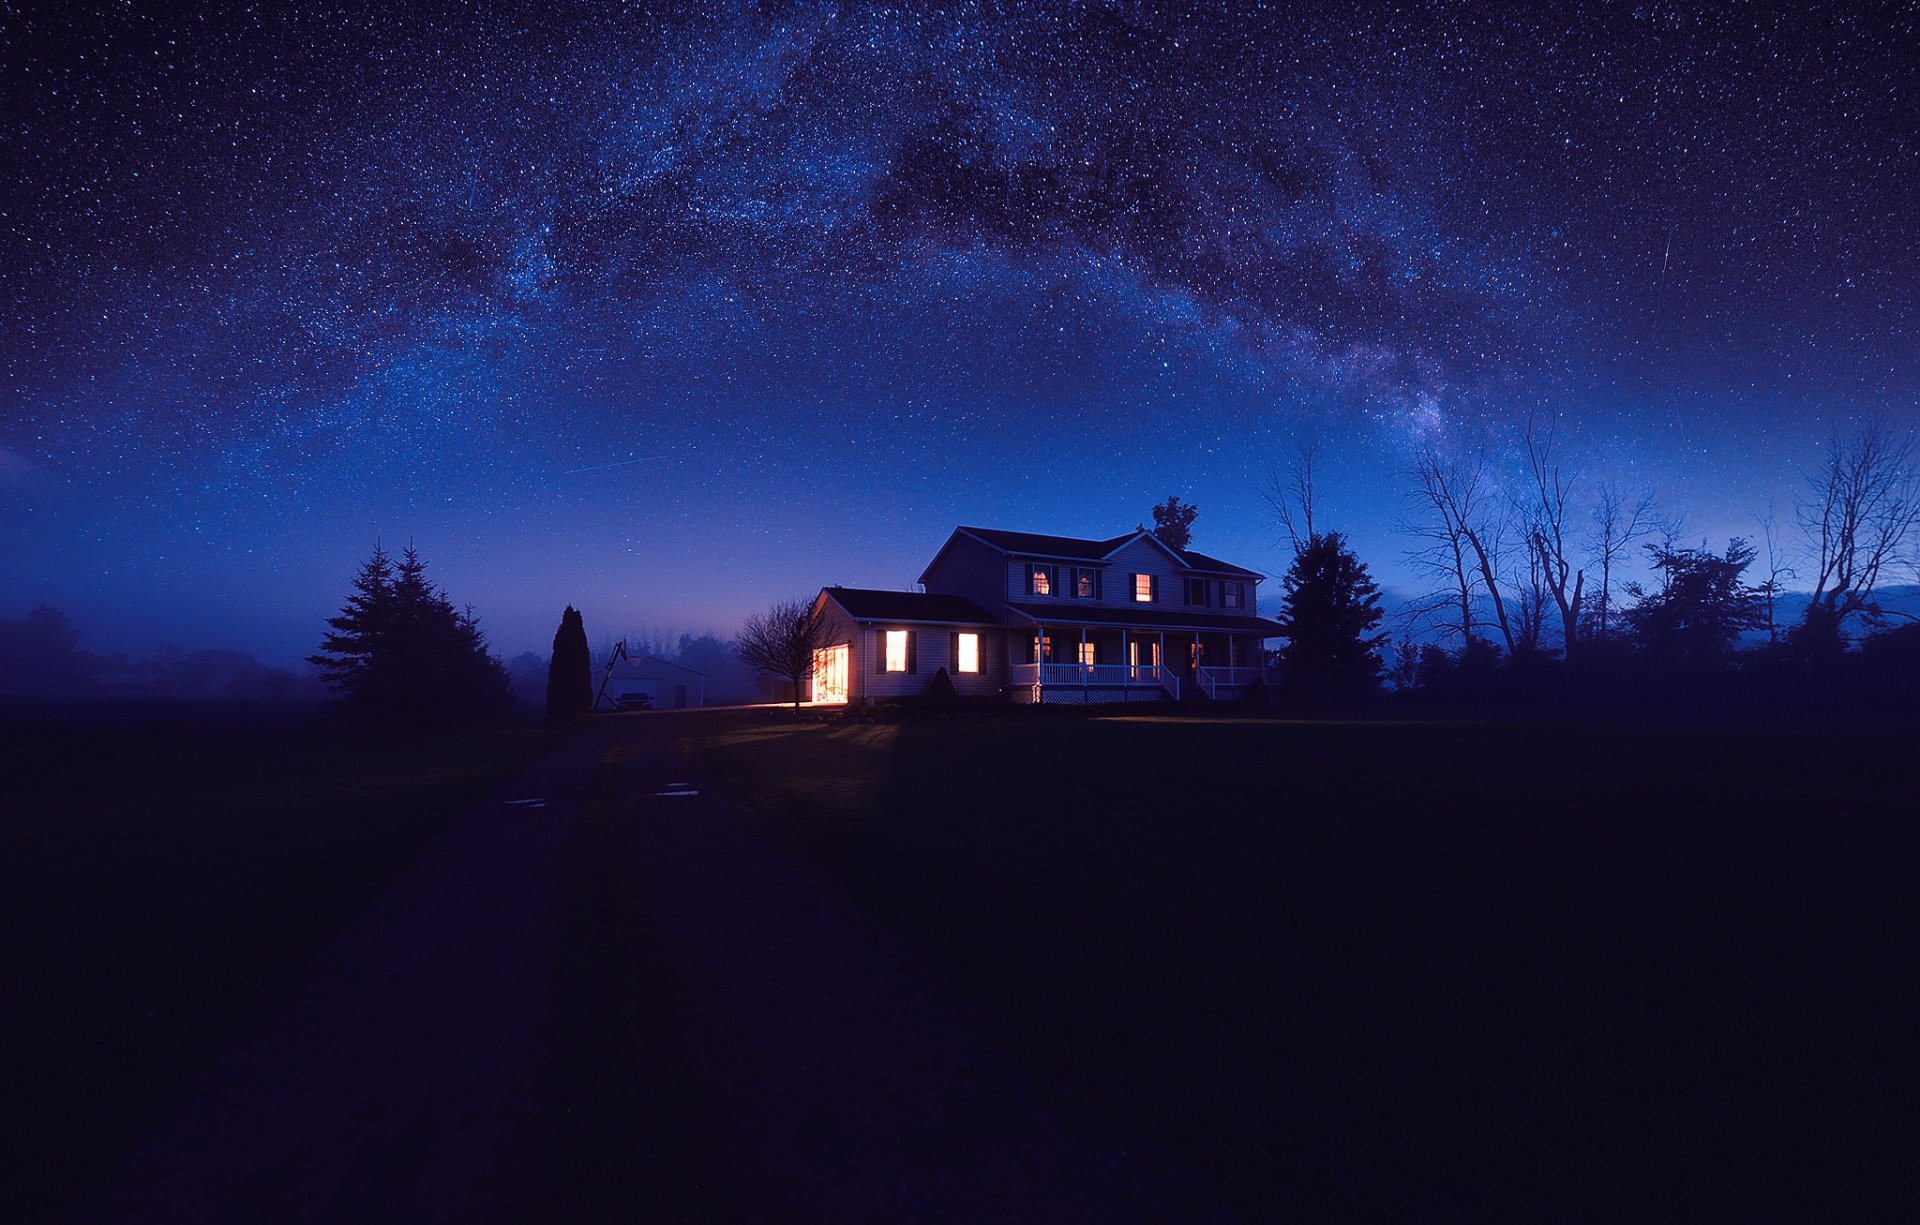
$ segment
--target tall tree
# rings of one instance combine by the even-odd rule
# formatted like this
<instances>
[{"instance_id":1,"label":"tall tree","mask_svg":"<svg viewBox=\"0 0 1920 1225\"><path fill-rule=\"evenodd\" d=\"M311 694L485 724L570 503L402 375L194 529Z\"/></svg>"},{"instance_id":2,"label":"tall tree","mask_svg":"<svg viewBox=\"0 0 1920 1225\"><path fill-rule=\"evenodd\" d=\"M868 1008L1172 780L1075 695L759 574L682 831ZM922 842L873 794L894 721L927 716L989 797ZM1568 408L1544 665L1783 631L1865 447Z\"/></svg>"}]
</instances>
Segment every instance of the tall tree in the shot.
<instances>
[{"instance_id":1,"label":"tall tree","mask_svg":"<svg viewBox=\"0 0 1920 1225\"><path fill-rule=\"evenodd\" d=\"M1443 458L1437 449L1428 448L1415 461L1416 496L1435 517L1426 530L1441 549L1439 565L1444 567L1451 557L1463 635L1471 640L1473 623L1471 589L1476 582L1491 604L1496 623L1510 655L1519 648L1503 591L1502 573L1506 559L1506 516L1488 503L1485 464L1478 459L1459 463Z\"/></svg>"},{"instance_id":2,"label":"tall tree","mask_svg":"<svg viewBox=\"0 0 1920 1225\"><path fill-rule=\"evenodd\" d=\"M352 717L385 722L437 723L488 716L503 712L512 700L504 668L491 653L471 608L457 609L425 575L425 563L410 545L397 563L377 545L374 555L360 568L341 614L329 620L321 652L309 658L335 692L344 712Z\"/></svg>"},{"instance_id":3,"label":"tall tree","mask_svg":"<svg viewBox=\"0 0 1920 1225\"><path fill-rule=\"evenodd\" d=\"M813 672L815 651L827 645L824 624L814 614L810 603L804 600L778 601L762 614L749 614L734 647L741 660L759 671L791 681L794 707L799 708L804 682Z\"/></svg>"},{"instance_id":4,"label":"tall tree","mask_svg":"<svg viewBox=\"0 0 1920 1225\"><path fill-rule=\"evenodd\" d=\"M1798 503L1798 516L1815 569L1813 589L1804 627L1809 635L1841 640L1847 621L1859 613L1879 614L1873 593L1885 571L1915 561L1916 544L1920 542L1920 483L1913 434L1898 435L1882 421L1873 421L1849 438L1835 437L1829 444L1826 466L1806 479L1811 492Z\"/></svg>"},{"instance_id":5,"label":"tall tree","mask_svg":"<svg viewBox=\"0 0 1920 1225\"><path fill-rule=\"evenodd\" d=\"M1530 557L1528 586L1537 606L1541 591L1550 596L1559 615L1565 654L1570 660L1575 652L1585 588L1585 573L1573 564L1575 544L1569 520L1571 491L1575 481L1555 453L1554 439L1530 418L1524 431L1531 494L1520 508ZM1545 609L1534 607L1536 621ZM1533 637L1538 640L1537 625Z\"/></svg>"},{"instance_id":6,"label":"tall tree","mask_svg":"<svg viewBox=\"0 0 1920 1225\"><path fill-rule=\"evenodd\" d=\"M1596 643L1605 644L1618 618L1612 598L1612 573L1634 545L1657 530L1655 501L1650 493L1627 494L1615 483L1601 485L1590 513L1589 558L1599 568L1600 580L1595 609L1588 622L1590 635Z\"/></svg>"},{"instance_id":7,"label":"tall tree","mask_svg":"<svg viewBox=\"0 0 1920 1225\"><path fill-rule=\"evenodd\" d=\"M1733 538L1721 556L1706 548L1676 548L1667 543L1647 545L1650 564L1660 581L1657 590L1648 590L1635 582L1626 588L1638 601L1625 615L1643 651L1663 664L1710 667L1726 665L1741 634L1765 623L1759 594L1744 582L1744 573L1754 558L1754 548L1742 538Z\"/></svg>"},{"instance_id":8,"label":"tall tree","mask_svg":"<svg viewBox=\"0 0 1920 1225\"><path fill-rule=\"evenodd\" d=\"M549 717L558 720L570 720L585 715L591 707L593 700L591 661L582 615L568 604L553 639L546 690L546 707Z\"/></svg>"},{"instance_id":9,"label":"tall tree","mask_svg":"<svg viewBox=\"0 0 1920 1225\"><path fill-rule=\"evenodd\" d=\"M1286 533L1290 547L1296 556L1316 533L1314 520L1316 507L1315 471L1318 449L1318 441L1309 441L1299 445L1284 472L1270 467L1263 496L1275 521Z\"/></svg>"},{"instance_id":10,"label":"tall tree","mask_svg":"<svg viewBox=\"0 0 1920 1225\"><path fill-rule=\"evenodd\" d=\"M1340 532L1325 532L1306 539L1282 580L1282 605L1277 619L1288 642L1279 653L1288 670L1287 685L1312 693L1330 693L1376 683L1382 668L1380 649L1388 635L1374 632L1381 619L1380 594L1365 565L1349 550Z\"/></svg>"},{"instance_id":11,"label":"tall tree","mask_svg":"<svg viewBox=\"0 0 1920 1225\"><path fill-rule=\"evenodd\" d=\"M1152 508L1152 515L1155 525L1151 533L1163 543L1176 550L1183 550L1190 545L1193 525L1199 512L1197 506L1182 503L1176 494Z\"/></svg>"}]
</instances>

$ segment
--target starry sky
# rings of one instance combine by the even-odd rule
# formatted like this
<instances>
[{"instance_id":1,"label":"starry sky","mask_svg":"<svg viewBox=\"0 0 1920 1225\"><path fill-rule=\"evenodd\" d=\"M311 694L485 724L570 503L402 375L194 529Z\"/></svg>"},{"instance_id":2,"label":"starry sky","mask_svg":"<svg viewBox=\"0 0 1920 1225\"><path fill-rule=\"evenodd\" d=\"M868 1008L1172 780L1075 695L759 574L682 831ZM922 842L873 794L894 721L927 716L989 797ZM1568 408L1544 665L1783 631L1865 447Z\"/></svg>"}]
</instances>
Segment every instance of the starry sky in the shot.
<instances>
[{"instance_id":1,"label":"starry sky","mask_svg":"<svg viewBox=\"0 0 1920 1225\"><path fill-rule=\"evenodd\" d=\"M581 606L593 637L651 627L731 632L745 612L830 584L905 587L957 522L1099 537L1130 529L1169 493L1201 505L1194 546L1275 573L1287 562L1260 495L1268 466L1319 440L1323 522L1345 529L1388 588L1412 592L1406 468L1419 446L1508 455L1527 418L1548 423L1585 478L1648 488L1698 536L1746 534L1770 499L1785 508L1825 438L1869 418L1920 419L1920 73L1915 8L1633 3L1572 5L969 3L930 6L496 3L178 5L0 0L0 618L46 601L71 613L93 651L233 645L283 664L309 652L373 543L416 543L456 602L474 604L499 651L544 650L564 604Z\"/></svg>"}]
</instances>

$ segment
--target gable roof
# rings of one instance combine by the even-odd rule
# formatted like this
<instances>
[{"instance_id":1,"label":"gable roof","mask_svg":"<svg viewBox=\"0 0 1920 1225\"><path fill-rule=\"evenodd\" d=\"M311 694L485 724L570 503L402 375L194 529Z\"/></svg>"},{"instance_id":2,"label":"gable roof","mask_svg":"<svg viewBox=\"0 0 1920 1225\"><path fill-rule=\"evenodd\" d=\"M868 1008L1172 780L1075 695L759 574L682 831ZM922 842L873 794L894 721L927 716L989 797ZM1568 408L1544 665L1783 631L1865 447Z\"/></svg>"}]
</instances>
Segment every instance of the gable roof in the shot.
<instances>
[{"instance_id":1,"label":"gable roof","mask_svg":"<svg viewBox=\"0 0 1920 1225\"><path fill-rule=\"evenodd\" d=\"M856 620L962 624L1000 625L999 620L965 597L954 595L833 587L822 589L822 598L831 599Z\"/></svg>"},{"instance_id":2,"label":"gable roof","mask_svg":"<svg viewBox=\"0 0 1920 1225\"><path fill-rule=\"evenodd\" d=\"M1191 550L1179 550L1167 545L1147 529L1140 529L1118 536L1100 540L962 526L955 533L965 533L1008 553L1079 560L1103 561L1123 547L1142 537L1165 550L1189 569L1248 577L1257 581L1264 577L1258 572Z\"/></svg>"}]
</instances>

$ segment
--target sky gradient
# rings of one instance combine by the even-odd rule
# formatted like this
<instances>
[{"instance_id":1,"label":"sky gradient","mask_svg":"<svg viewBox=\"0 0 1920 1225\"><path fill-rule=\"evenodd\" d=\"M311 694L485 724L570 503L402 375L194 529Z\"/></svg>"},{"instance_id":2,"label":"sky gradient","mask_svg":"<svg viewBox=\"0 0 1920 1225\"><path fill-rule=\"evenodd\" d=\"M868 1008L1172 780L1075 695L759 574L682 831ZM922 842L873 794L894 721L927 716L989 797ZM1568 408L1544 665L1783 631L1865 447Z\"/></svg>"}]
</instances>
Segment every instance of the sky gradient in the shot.
<instances>
[{"instance_id":1,"label":"sky gradient","mask_svg":"<svg viewBox=\"0 0 1920 1225\"><path fill-rule=\"evenodd\" d=\"M1308 437L1322 446L1324 522L1345 529L1387 588L1411 592L1405 467L1419 445L1504 454L1528 416L1547 422L1587 476L1648 488L1699 537L1747 534L1770 499L1783 516L1825 438L1871 417L1920 418L1920 138L1914 10L1638 5L1503 7L1040 4L917 6L307 5L208 14L133 3L1 7L0 253L0 619L47 601L73 614L91 651L234 645L283 664L309 652L374 542L417 545L455 601L473 603L499 651L545 650L564 604L580 606L592 637L657 626L731 633L744 613L827 584L905 587L957 523L1104 537L1132 527L1169 493L1200 505L1195 547L1267 571L1286 564L1259 494L1266 470Z\"/></svg>"}]
</instances>

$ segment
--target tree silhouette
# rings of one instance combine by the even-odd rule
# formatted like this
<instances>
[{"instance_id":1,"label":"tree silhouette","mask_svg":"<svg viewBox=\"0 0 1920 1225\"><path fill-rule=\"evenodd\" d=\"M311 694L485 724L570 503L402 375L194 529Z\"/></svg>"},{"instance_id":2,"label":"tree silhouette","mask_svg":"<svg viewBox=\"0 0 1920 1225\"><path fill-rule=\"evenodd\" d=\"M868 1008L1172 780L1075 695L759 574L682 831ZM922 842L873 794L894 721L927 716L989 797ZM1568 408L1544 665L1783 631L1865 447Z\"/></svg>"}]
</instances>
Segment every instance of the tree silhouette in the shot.
<instances>
[{"instance_id":1,"label":"tree silhouette","mask_svg":"<svg viewBox=\"0 0 1920 1225\"><path fill-rule=\"evenodd\" d=\"M1163 543L1176 550L1186 549L1191 541L1193 525L1199 512L1197 506L1182 503L1177 495L1153 507L1151 512L1155 523L1152 534Z\"/></svg>"},{"instance_id":2,"label":"tree silhouette","mask_svg":"<svg viewBox=\"0 0 1920 1225\"><path fill-rule=\"evenodd\" d=\"M734 647L742 661L762 672L788 680L791 684L795 709L800 705L803 685L812 672L814 652L826 644L825 627L806 600L776 602L765 614L749 614Z\"/></svg>"},{"instance_id":3,"label":"tree silhouette","mask_svg":"<svg viewBox=\"0 0 1920 1225\"><path fill-rule=\"evenodd\" d=\"M582 615L569 604L565 609L553 640L547 680L546 707L549 717L559 720L575 719L587 713L593 702L591 660Z\"/></svg>"},{"instance_id":4,"label":"tree silhouette","mask_svg":"<svg viewBox=\"0 0 1920 1225\"><path fill-rule=\"evenodd\" d=\"M1742 633L1766 624L1761 595L1744 583L1744 572L1755 556L1753 547L1742 538L1733 538L1722 556L1703 547L1678 549L1666 544L1647 545L1651 566L1659 576L1659 589L1650 591L1636 583L1626 587L1639 601L1624 614L1643 651L1660 662L1699 668L1725 666L1730 660L1734 646Z\"/></svg>"},{"instance_id":5,"label":"tree silhouette","mask_svg":"<svg viewBox=\"0 0 1920 1225\"><path fill-rule=\"evenodd\" d=\"M1380 593L1366 567L1348 548L1340 532L1326 532L1306 538L1282 580L1283 602L1277 619L1288 642L1279 654L1288 671L1288 686L1312 693L1336 693L1339 689L1375 685L1382 666L1379 650L1388 635L1372 632L1381 620Z\"/></svg>"},{"instance_id":6,"label":"tree silhouette","mask_svg":"<svg viewBox=\"0 0 1920 1225\"><path fill-rule=\"evenodd\" d=\"M371 558L361 566L340 615L330 618L320 653L308 658L335 693L343 713L355 719L383 722L443 723L499 714L511 702L504 667L490 653L471 608L459 611L425 576L425 563L410 545L397 563L378 544Z\"/></svg>"}]
</instances>

